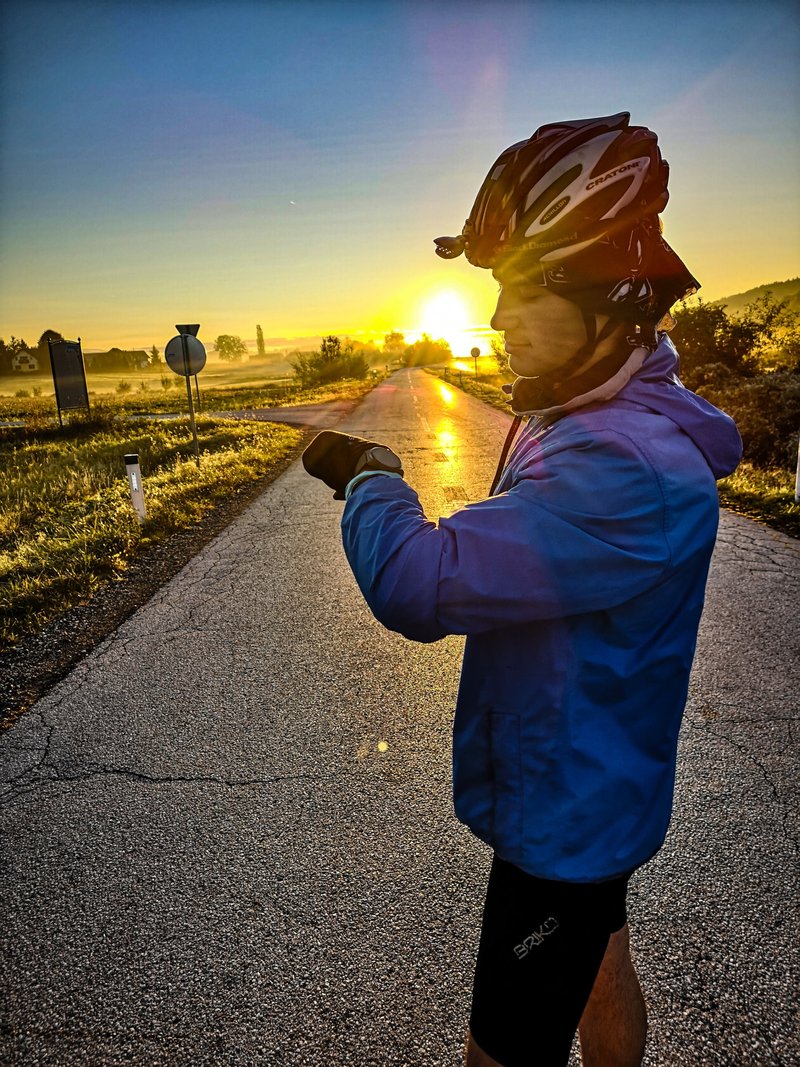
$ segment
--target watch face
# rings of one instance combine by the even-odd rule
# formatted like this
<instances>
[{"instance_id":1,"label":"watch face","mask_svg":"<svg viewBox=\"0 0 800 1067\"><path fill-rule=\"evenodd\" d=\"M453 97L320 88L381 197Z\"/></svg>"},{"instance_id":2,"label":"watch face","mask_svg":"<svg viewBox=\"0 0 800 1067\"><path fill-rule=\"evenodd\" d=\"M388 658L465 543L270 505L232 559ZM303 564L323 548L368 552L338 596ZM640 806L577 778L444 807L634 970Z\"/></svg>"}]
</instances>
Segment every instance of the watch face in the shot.
<instances>
[{"instance_id":1,"label":"watch face","mask_svg":"<svg viewBox=\"0 0 800 1067\"><path fill-rule=\"evenodd\" d=\"M365 455L366 462L365 467L369 467L394 471L398 471L402 468L398 457L387 447L379 445L369 449Z\"/></svg>"}]
</instances>

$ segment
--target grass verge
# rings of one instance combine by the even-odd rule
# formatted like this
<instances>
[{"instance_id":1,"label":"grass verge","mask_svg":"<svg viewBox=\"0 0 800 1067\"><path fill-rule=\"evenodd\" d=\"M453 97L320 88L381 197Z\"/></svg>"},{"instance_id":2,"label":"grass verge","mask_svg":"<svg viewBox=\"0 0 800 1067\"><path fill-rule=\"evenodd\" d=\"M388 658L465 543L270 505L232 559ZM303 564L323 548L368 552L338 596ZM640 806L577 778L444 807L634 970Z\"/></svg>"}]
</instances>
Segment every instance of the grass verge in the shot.
<instances>
[{"instance_id":1,"label":"grass verge","mask_svg":"<svg viewBox=\"0 0 800 1067\"><path fill-rule=\"evenodd\" d=\"M794 501L795 476L790 470L777 468L761 469L744 460L733 475L718 481L720 503L725 508L761 522L790 536L800 539L800 505ZM512 376L493 375L477 380L465 373L460 376L456 373L431 370L437 376L479 399L511 414L509 403L501 388L504 381L510 381Z\"/></svg>"},{"instance_id":2,"label":"grass verge","mask_svg":"<svg viewBox=\"0 0 800 1067\"><path fill-rule=\"evenodd\" d=\"M795 538L800 538L800 504L794 502L795 475L784 469L761 469L743 461L733 475L719 481L718 486L721 504L727 509L757 520Z\"/></svg>"},{"instance_id":3,"label":"grass verge","mask_svg":"<svg viewBox=\"0 0 800 1067\"><path fill-rule=\"evenodd\" d=\"M97 417L91 420L76 420L62 431L37 432L36 427L0 431L0 464L5 472L0 484L0 652L9 649L70 607L86 601L105 583L123 575L133 557L178 531L194 525L219 504L243 492L297 446L303 433L282 424L198 417L197 424L201 455L200 468L195 463L192 440L185 420L121 422L109 415L104 422ZM126 452L139 452L148 517L141 527L131 506L123 458Z\"/></svg>"}]
</instances>

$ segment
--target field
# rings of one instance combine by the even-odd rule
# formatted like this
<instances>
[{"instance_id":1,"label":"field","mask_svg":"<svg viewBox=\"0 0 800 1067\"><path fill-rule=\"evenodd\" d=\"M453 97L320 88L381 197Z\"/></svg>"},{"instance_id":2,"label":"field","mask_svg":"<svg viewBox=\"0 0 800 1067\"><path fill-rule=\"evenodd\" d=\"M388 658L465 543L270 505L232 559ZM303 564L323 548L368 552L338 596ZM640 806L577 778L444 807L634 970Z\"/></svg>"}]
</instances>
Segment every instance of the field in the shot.
<instances>
[{"instance_id":1,"label":"field","mask_svg":"<svg viewBox=\"0 0 800 1067\"><path fill-rule=\"evenodd\" d=\"M96 403L122 402L129 410L186 410L186 380L161 363L158 367L150 367L140 370L103 373L87 371L87 384L91 406ZM283 359L275 356L262 360L253 359L231 364L211 358L198 376L201 403L200 407L206 409L223 394L230 400L237 392L252 394L254 399L280 397L297 389L290 365ZM18 374L0 377L0 418L19 411L16 417L57 411L52 376L49 370L45 373ZM196 384L192 378L193 396Z\"/></svg>"},{"instance_id":2,"label":"field","mask_svg":"<svg viewBox=\"0 0 800 1067\"><path fill-rule=\"evenodd\" d=\"M261 421L219 418L202 412L196 418L202 463L197 467L187 418L184 380L173 375L184 389L167 397L106 394L95 388L91 414L66 417L64 430L59 427L51 397L7 397L0 399L0 420L25 423L0 427L0 625L0 651L10 648L68 608L86 601L101 585L123 576L131 561L151 546L196 523L217 506L247 491L299 447L304 433L286 426ZM286 382L254 382L243 376L240 382L206 391L204 409L237 410L280 403L308 403L362 397L376 381L344 381L306 392ZM147 512L147 520L140 526L131 505L123 455L132 452L139 453ZM170 410L180 411L184 417L164 420L148 416Z\"/></svg>"}]
</instances>

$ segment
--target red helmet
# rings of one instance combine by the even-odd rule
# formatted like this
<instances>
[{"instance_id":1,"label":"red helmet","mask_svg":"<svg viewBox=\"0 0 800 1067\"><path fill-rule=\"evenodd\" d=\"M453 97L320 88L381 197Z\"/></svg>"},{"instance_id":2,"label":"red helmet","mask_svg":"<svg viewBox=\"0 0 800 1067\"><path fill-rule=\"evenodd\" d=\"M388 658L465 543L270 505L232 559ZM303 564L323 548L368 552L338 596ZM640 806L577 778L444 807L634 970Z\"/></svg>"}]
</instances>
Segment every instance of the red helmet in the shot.
<instances>
[{"instance_id":1,"label":"red helmet","mask_svg":"<svg viewBox=\"0 0 800 1067\"><path fill-rule=\"evenodd\" d=\"M483 183L459 238L438 238L436 252L444 258L454 258L464 252L473 265L492 269L500 281L533 280L588 308L636 323L654 325L673 303L699 288L699 284L661 236L658 215L668 202L668 164L662 159L655 134L645 127L629 125L629 112L612 116L555 123L540 127L531 138L508 147L497 159Z\"/></svg>"}]
</instances>

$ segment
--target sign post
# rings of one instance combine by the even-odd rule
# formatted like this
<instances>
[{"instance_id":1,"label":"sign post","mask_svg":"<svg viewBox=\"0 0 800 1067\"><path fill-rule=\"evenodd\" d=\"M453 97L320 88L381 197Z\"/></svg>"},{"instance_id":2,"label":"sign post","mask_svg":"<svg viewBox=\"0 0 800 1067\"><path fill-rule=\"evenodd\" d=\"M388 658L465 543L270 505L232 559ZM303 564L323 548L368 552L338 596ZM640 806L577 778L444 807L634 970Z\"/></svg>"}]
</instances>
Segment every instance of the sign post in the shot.
<instances>
[{"instance_id":1,"label":"sign post","mask_svg":"<svg viewBox=\"0 0 800 1067\"><path fill-rule=\"evenodd\" d=\"M206 364L206 352L204 346L196 337L200 324L192 325L175 325L180 334L169 341L165 349L165 361L174 372L185 377L190 418L197 466L200 467L200 456L191 386L191 377L197 375Z\"/></svg>"},{"instance_id":2,"label":"sign post","mask_svg":"<svg viewBox=\"0 0 800 1067\"><path fill-rule=\"evenodd\" d=\"M474 360L474 376L477 381L478 376L477 367L478 358L480 355L480 349L477 347L473 347L470 354Z\"/></svg>"},{"instance_id":3,"label":"sign post","mask_svg":"<svg viewBox=\"0 0 800 1067\"><path fill-rule=\"evenodd\" d=\"M50 359L60 426L63 428L62 410L82 410L89 411L89 400L80 337L77 341L55 340L48 340Z\"/></svg>"}]
</instances>

